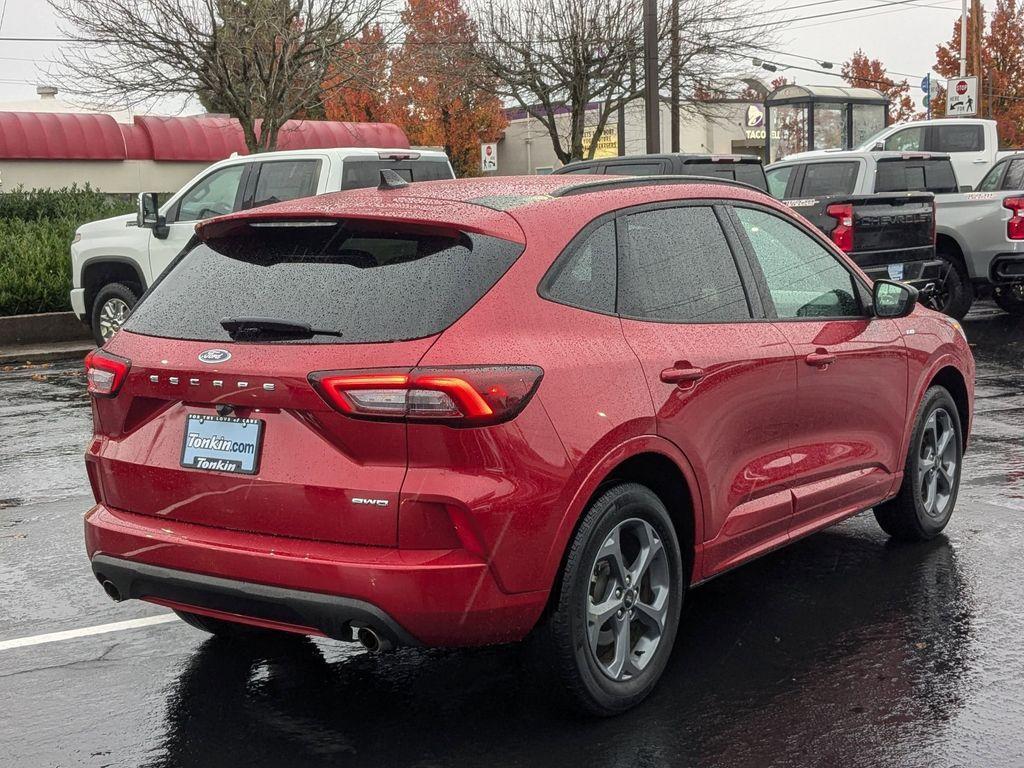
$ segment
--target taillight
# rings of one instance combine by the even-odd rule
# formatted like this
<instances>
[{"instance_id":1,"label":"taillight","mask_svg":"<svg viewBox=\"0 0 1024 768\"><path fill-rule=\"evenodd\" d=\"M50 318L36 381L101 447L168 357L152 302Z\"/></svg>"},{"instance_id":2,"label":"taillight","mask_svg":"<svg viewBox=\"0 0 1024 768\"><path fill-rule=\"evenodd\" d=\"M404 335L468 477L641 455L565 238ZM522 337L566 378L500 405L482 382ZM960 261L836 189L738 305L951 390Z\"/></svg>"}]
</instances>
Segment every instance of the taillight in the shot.
<instances>
[{"instance_id":1,"label":"taillight","mask_svg":"<svg viewBox=\"0 0 1024 768\"><path fill-rule=\"evenodd\" d=\"M1024 198L1018 197L1007 198L1003 202L1003 206L1011 211L1011 216L1007 224L1007 237L1011 240L1024 240Z\"/></svg>"},{"instance_id":2,"label":"taillight","mask_svg":"<svg viewBox=\"0 0 1024 768\"><path fill-rule=\"evenodd\" d=\"M475 366L451 368L417 368L408 372L391 370L321 372L310 374L310 381L327 403L340 412L356 418L423 421L443 423L453 426L477 426L499 423L511 419L524 408L539 385L543 372L536 366Z\"/></svg>"},{"instance_id":3,"label":"taillight","mask_svg":"<svg viewBox=\"0 0 1024 768\"><path fill-rule=\"evenodd\" d=\"M830 234L831 239L842 251L849 253L853 251L854 221L852 204L831 204L826 207L826 214L838 221Z\"/></svg>"},{"instance_id":4,"label":"taillight","mask_svg":"<svg viewBox=\"0 0 1024 768\"><path fill-rule=\"evenodd\" d=\"M85 367L88 386L88 392L96 396L107 397L115 396L124 382L131 367L131 362L126 359L98 349L89 353L85 359Z\"/></svg>"}]
</instances>

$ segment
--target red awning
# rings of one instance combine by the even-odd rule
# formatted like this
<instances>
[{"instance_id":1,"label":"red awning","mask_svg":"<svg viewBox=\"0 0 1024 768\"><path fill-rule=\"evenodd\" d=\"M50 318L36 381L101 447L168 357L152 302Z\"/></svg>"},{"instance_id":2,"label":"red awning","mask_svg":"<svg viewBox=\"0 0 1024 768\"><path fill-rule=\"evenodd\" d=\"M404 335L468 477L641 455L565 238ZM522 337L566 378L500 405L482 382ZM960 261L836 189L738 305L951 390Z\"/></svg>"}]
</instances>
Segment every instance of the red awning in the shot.
<instances>
[{"instance_id":1,"label":"red awning","mask_svg":"<svg viewBox=\"0 0 1024 768\"><path fill-rule=\"evenodd\" d=\"M136 116L133 124L120 124L107 114L0 112L0 159L75 160L145 160L210 163L227 158L234 152L247 154L241 127L235 119L219 116L175 117ZM355 123L320 121L289 121L281 130L278 145L283 150L354 147L409 148L409 142L403 131L395 125L386 123Z\"/></svg>"},{"instance_id":2,"label":"red awning","mask_svg":"<svg viewBox=\"0 0 1024 768\"><path fill-rule=\"evenodd\" d=\"M0 112L0 159L66 159L89 160L124 160L126 156L125 143L118 123L110 115L86 113Z\"/></svg>"}]
</instances>

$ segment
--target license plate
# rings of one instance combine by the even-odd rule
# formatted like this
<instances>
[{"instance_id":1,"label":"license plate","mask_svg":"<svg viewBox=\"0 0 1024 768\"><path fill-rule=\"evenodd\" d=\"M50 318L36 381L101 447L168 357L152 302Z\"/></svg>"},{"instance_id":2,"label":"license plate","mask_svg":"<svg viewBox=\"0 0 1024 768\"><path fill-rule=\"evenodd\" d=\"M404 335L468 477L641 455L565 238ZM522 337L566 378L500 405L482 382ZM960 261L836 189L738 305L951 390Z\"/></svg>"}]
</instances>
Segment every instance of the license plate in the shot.
<instances>
[{"instance_id":1,"label":"license plate","mask_svg":"<svg viewBox=\"0 0 1024 768\"><path fill-rule=\"evenodd\" d=\"M186 423L180 466L204 470L248 474L255 474L258 468L264 422L260 420L189 414Z\"/></svg>"},{"instance_id":2,"label":"license plate","mask_svg":"<svg viewBox=\"0 0 1024 768\"><path fill-rule=\"evenodd\" d=\"M890 279L895 281L899 281L903 280L904 274L904 266L901 262L897 264L889 264L887 267L888 274Z\"/></svg>"}]
</instances>

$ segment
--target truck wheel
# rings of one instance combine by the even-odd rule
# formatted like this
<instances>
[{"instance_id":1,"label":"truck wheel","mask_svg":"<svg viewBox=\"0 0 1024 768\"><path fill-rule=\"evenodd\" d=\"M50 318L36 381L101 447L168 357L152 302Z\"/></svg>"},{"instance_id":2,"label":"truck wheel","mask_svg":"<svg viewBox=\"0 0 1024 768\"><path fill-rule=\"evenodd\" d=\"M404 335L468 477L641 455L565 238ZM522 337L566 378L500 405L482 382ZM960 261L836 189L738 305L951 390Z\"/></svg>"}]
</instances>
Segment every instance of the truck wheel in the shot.
<instances>
[{"instance_id":1,"label":"truck wheel","mask_svg":"<svg viewBox=\"0 0 1024 768\"><path fill-rule=\"evenodd\" d=\"M91 315L91 325L97 345L101 346L117 332L138 300L139 290L136 286L114 282L101 287L94 300Z\"/></svg>"},{"instance_id":2,"label":"truck wheel","mask_svg":"<svg viewBox=\"0 0 1024 768\"><path fill-rule=\"evenodd\" d=\"M658 496L645 486L635 483L623 483L609 489L590 505L570 545L566 562L556 586L551 614L537 630L539 660L551 674L546 678L561 684L554 692L568 699L568 705L590 714L609 716L629 709L648 695L663 672L674 643L686 584L679 543L670 516Z\"/></svg>"},{"instance_id":3,"label":"truck wheel","mask_svg":"<svg viewBox=\"0 0 1024 768\"><path fill-rule=\"evenodd\" d=\"M993 293L993 297L996 304L1002 309L1009 314L1017 316L1024 315L1024 285L1001 286L995 289Z\"/></svg>"},{"instance_id":4,"label":"truck wheel","mask_svg":"<svg viewBox=\"0 0 1024 768\"><path fill-rule=\"evenodd\" d=\"M944 277L932 297L932 308L956 319L961 319L967 314L971 307L974 299L973 289L967 275L957 261L945 252L938 252L935 257L945 263Z\"/></svg>"},{"instance_id":5,"label":"truck wheel","mask_svg":"<svg viewBox=\"0 0 1024 768\"><path fill-rule=\"evenodd\" d=\"M896 497L875 507L874 512L876 519L883 530L895 539L907 541L923 541L938 535L948 523L956 502L961 474L962 446L961 418L954 400L946 389L940 386L932 386L925 394L916 418L904 471L902 484Z\"/></svg>"}]
</instances>

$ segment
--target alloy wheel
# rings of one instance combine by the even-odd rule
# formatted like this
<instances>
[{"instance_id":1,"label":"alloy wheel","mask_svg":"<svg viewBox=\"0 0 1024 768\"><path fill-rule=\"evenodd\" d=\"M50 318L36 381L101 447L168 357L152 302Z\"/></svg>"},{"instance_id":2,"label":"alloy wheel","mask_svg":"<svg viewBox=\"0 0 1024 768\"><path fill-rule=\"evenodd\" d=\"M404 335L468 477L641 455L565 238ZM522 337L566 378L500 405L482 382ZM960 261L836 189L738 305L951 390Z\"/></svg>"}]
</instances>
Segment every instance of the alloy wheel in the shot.
<instances>
[{"instance_id":1,"label":"alloy wheel","mask_svg":"<svg viewBox=\"0 0 1024 768\"><path fill-rule=\"evenodd\" d=\"M947 511L955 488L958 468L956 433L950 413L944 407L935 409L928 417L921 438L918 461L919 495L926 514L933 518L942 518Z\"/></svg>"},{"instance_id":2,"label":"alloy wheel","mask_svg":"<svg viewBox=\"0 0 1024 768\"><path fill-rule=\"evenodd\" d=\"M100 332L104 342L108 341L122 326L130 310L128 305L124 300L114 297L105 301L100 310L99 321Z\"/></svg>"},{"instance_id":3,"label":"alloy wheel","mask_svg":"<svg viewBox=\"0 0 1024 768\"><path fill-rule=\"evenodd\" d=\"M670 598L670 571L667 553L656 530L644 520L632 518L619 522L605 538L593 562L586 608L589 648L594 660L605 675L615 681L629 680L641 673L655 656L665 630Z\"/></svg>"}]
</instances>

